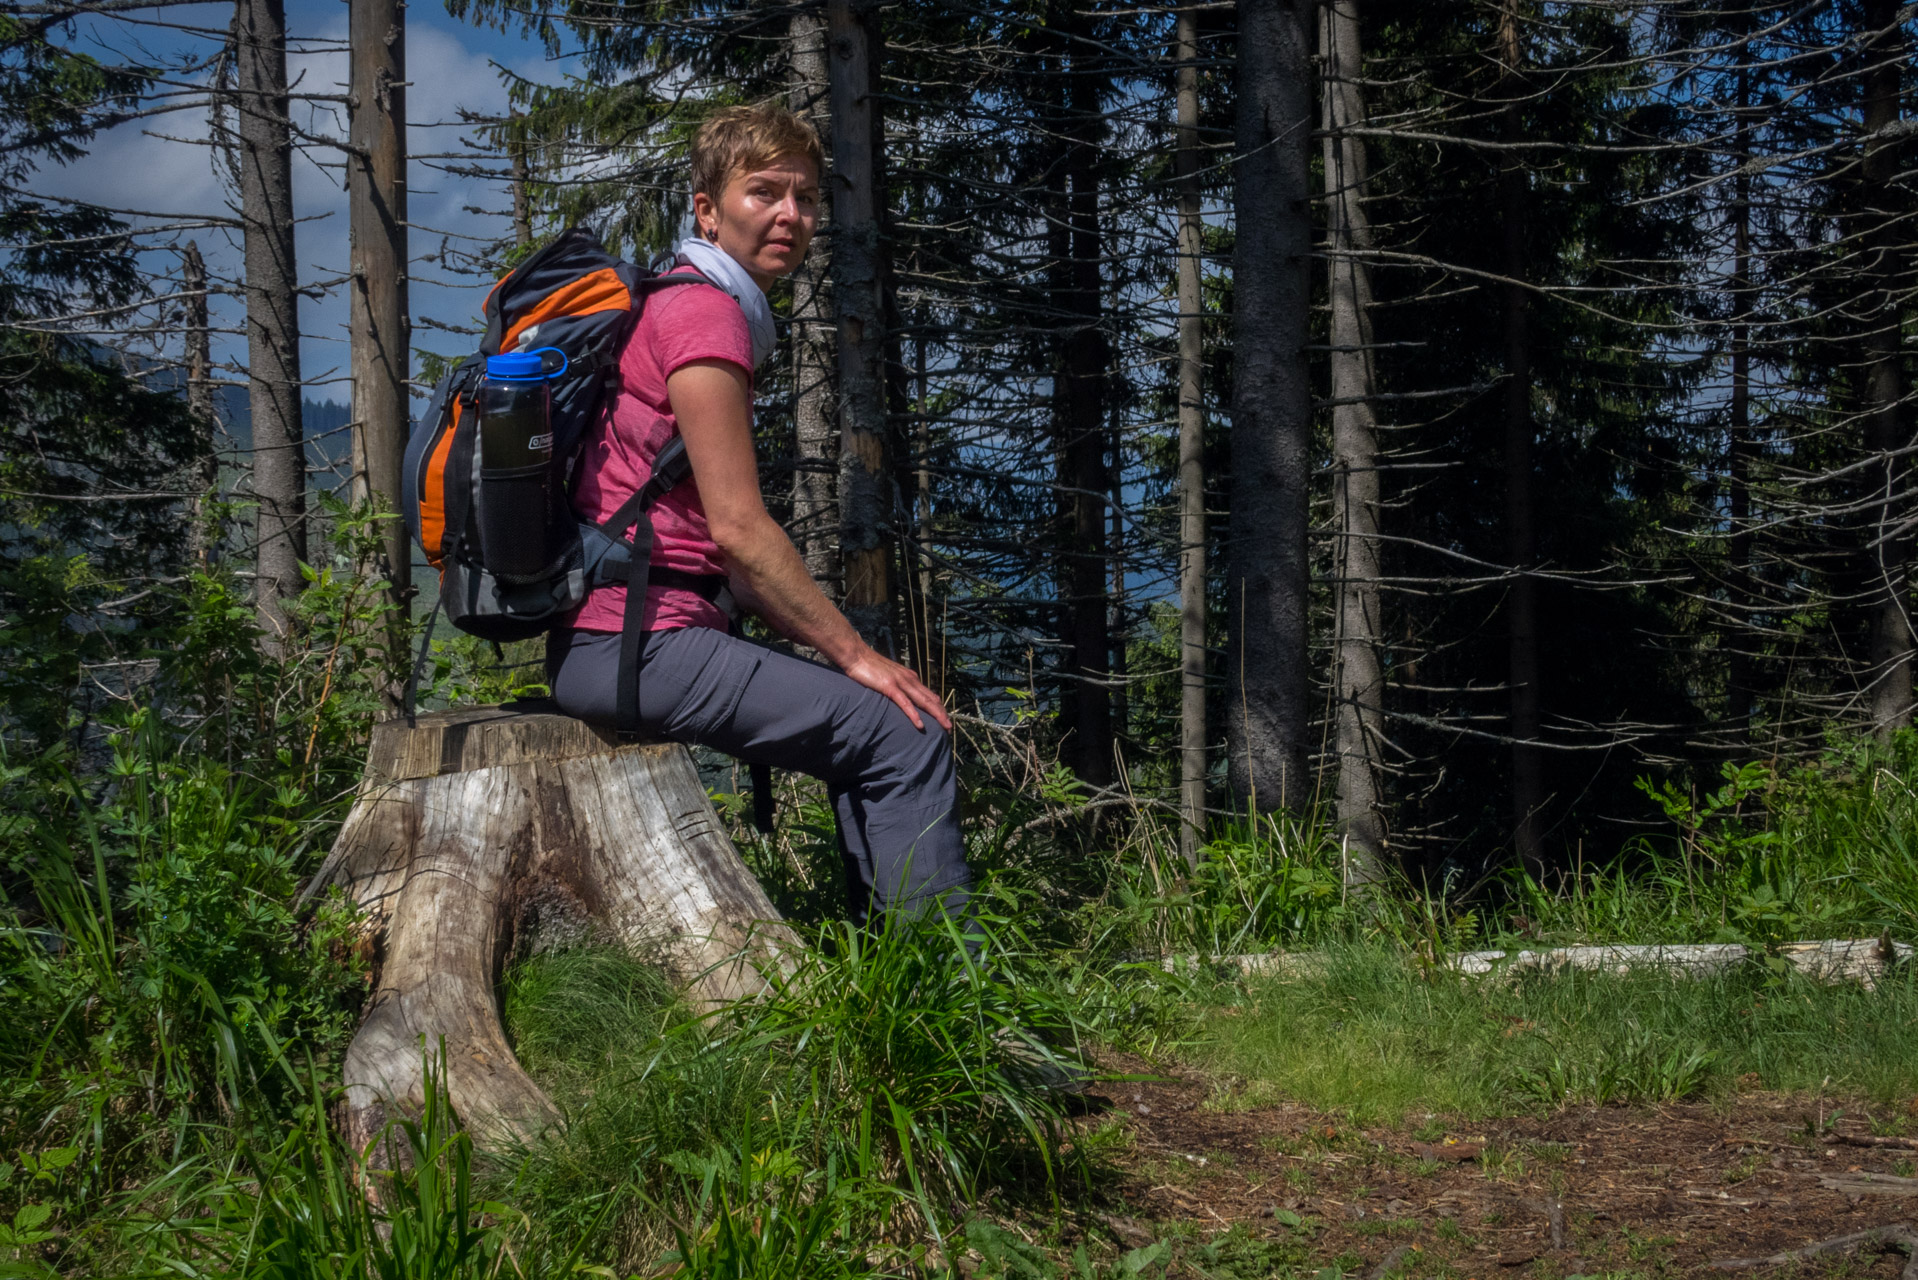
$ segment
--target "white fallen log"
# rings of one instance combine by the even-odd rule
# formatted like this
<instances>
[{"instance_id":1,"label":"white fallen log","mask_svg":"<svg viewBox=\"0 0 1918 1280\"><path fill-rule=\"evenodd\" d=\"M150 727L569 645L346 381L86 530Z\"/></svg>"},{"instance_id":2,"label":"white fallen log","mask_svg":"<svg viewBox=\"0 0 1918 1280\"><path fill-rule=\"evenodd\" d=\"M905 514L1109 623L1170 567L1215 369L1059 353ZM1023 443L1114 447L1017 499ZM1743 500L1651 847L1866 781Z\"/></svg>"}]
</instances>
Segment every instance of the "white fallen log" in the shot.
<instances>
[{"instance_id":1,"label":"white fallen log","mask_svg":"<svg viewBox=\"0 0 1918 1280\"><path fill-rule=\"evenodd\" d=\"M1607 971L1619 974L1654 969L1682 976L1705 976L1728 971L1752 960L1758 953L1740 944L1699 944L1695 945L1602 945L1514 951L1477 951L1447 958L1446 964L1466 975L1521 972L1528 969ZM1869 988L1892 966L1910 959L1913 947L1884 938L1793 942L1778 948L1775 954L1804 976L1822 982L1856 981Z\"/></svg>"},{"instance_id":2,"label":"white fallen log","mask_svg":"<svg viewBox=\"0 0 1918 1280\"><path fill-rule=\"evenodd\" d=\"M1447 956L1440 963L1464 976L1487 976L1536 970L1549 971L1577 970L1625 973L1654 970L1681 976L1705 976L1725 972L1754 959L1754 951L1740 944L1691 944L1687 945L1592 945L1530 950L1483 950ZM1783 946L1775 953L1803 975L1821 982L1856 981L1870 990L1889 969L1912 959L1913 946L1885 938L1794 942ZM1323 975L1330 960L1323 952L1275 952L1208 957L1189 955L1163 957L1160 967L1169 972L1215 967L1245 975L1297 980Z\"/></svg>"},{"instance_id":3,"label":"white fallen log","mask_svg":"<svg viewBox=\"0 0 1918 1280\"><path fill-rule=\"evenodd\" d=\"M481 1141L531 1140L559 1118L550 1101L518 1064L501 1026L495 991L502 964L511 954L594 940L642 948L688 989L694 1003L710 1006L763 989L760 965L779 964L798 944L726 837L685 748L671 743L620 744L610 732L555 714L542 702L442 712L375 726L357 801L306 897L338 884L361 909L378 967L363 1022L345 1057L341 1132L361 1148L393 1114L417 1112L424 1099L423 1062L445 1045L448 1098L460 1119Z\"/></svg>"}]
</instances>

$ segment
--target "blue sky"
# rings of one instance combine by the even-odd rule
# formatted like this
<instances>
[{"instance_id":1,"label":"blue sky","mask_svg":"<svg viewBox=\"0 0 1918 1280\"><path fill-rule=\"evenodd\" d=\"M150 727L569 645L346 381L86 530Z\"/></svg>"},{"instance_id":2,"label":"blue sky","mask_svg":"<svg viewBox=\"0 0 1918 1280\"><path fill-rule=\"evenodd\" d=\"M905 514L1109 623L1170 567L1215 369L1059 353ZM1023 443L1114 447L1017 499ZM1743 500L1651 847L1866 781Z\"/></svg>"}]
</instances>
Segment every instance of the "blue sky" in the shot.
<instances>
[{"instance_id":1,"label":"blue sky","mask_svg":"<svg viewBox=\"0 0 1918 1280\"><path fill-rule=\"evenodd\" d=\"M208 136L204 111L189 110L131 123L99 135L88 156L70 166L45 170L37 186L49 193L125 208L189 217L227 213L235 196L217 174L213 150L193 143ZM566 64L549 60L537 42L455 21L436 0L410 7L407 32L409 149L412 154L459 151L468 132L458 124L460 109L492 113L504 109L507 97L494 62L533 78L558 80ZM501 185L456 179L416 162L412 167L409 218L415 225L410 248L415 255L437 252L442 238L421 228L485 235L502 234L510 201ZM296 242L304 283L340 276L346 263L346 206L337 154L314 152L295 161ZM288 0L288 32L308 43L290 58L290 73L304 89L319 93L345 92L347 54L327 44L344 40L348 10L343 0ZM346 361L344 294L335 286L322 299L301 301L303 369L315 399L347 399L342 377ZM204 55L213 47L212 36L100 21L75 33L80 43L97 45L102 58L138 45L155 56ZM485 287L468 277L451 276L431 261L414 267L413 314L458 324L476 314ZM215 229L181 233L196 238L215 276L236 277L240 261L238 234ZM221 32L230 20L231 5L208 3L163 11L165 20ZM345 114L315 103L294 117L317 134L344 137ZM419 327L414 345L448 352L461 345L457 337ZM215 326L242 327L236 298L215 298ZM216 336L216 359L239 359L245 345L239 336ZM147 255L152 269L172 273L178 257L168 249ZM159 11L142 11L135 19L162 16Z\"/></svg>"}]
</instances>

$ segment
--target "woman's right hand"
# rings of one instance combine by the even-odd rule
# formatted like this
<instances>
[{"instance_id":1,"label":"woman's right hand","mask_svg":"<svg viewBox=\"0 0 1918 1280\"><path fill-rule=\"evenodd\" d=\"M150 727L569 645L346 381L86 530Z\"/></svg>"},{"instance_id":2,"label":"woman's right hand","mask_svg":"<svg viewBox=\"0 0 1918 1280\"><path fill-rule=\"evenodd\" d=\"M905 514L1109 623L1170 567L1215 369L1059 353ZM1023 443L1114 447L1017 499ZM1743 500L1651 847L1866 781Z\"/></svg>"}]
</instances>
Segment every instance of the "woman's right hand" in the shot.
<instances>
[{"instance_id":1,"label":"woman's right hand","mask_svg":"<svg viewBox=\"0 0 1918 1280\"><path fill-rule=\"evenodd\" d=\"M869 647L841 666L844 673L854 681L887 697L905 713L915 728L923 731L925 727L920 711L930 715L941 728L950 732L952 725L942 701L917 675L911 668L885 657Z\"/></svg>"}]
</instances>

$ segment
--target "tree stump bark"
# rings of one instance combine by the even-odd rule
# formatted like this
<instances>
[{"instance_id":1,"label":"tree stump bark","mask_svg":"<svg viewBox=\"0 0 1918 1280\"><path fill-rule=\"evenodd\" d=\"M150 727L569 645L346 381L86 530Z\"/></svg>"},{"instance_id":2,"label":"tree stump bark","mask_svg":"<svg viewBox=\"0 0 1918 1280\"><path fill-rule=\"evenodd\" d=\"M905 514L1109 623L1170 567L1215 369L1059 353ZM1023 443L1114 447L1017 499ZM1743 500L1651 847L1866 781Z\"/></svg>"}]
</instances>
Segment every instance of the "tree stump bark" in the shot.
<instances>
[{"instance_id":1,"label":"tree stump bark","mask_svg":"<svg viewBox=\"0 0 1918 1280\"><path fill-rule=\"evenodd\" d=\"M416 1114L424 1099L424 1063L444 1038L447 1095L463 1124L481 1141L531 1140L559 1118L555 1107L518 1064L500 1022L495 985L511 952L601 939L653 952L697 1003L709 1006L763 990L762 965L783 963L797 943L725 835L685 748L671 743L620 744L613 733L555 713L549 702L522 702L387 721L375 727L356 803L306 896L340 884L367 916L377 972L365 1017L345 1059L342 1134L362 1149L394 1113Z\"/></svg>"}]
</instances>

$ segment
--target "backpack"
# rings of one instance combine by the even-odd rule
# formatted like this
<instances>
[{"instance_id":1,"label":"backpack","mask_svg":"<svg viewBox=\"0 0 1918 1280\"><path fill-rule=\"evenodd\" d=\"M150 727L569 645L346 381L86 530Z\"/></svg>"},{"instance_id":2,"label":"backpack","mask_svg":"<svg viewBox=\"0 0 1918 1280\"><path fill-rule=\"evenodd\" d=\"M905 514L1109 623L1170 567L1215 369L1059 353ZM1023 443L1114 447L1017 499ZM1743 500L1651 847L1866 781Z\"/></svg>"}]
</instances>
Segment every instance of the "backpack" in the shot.
<instances>
[{"instance_id":1,"label":"backpack","mask_svg":"<svg viewBox=\"0 0 1918 1280\"><path fill-rule=\"evenodd\" d=\"M439 381L405 453L401 500L409 530L441 578L440 605L455 628L496 643L535 638L581 604L592 587L617 581L628 585L618 708L620 735L637 736L637 669L640 614L649 581L692 590L733 613L722 575L699 575L651 567L651 506L691 474L682 442L676 435L654 460L651 478L609 519L597 525L578 523L565 497L578 456L618 375L618 357L648 295L661 286L709 282L698 272L671 275L618 260L588 230L574 227L501 279L484 302L485 332L478 352L464 359ZM506 513L534 528L553 520L561 525L561 554L537 574L506 574L487 564L476 529L483 492L479 482L479 417L475 402L488 355L551 348L566 359L563 369L548 379L554 481L546 490L569 508ZM409 713L418 676L418 663L406 691ZM430 621L420 650L422 664L433 627Z\"/></svg>"}]
</instances>

